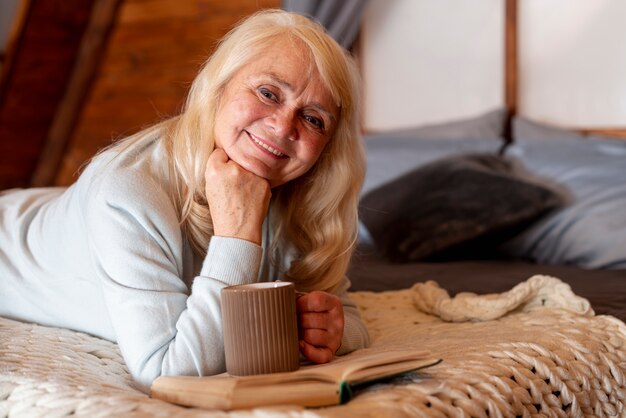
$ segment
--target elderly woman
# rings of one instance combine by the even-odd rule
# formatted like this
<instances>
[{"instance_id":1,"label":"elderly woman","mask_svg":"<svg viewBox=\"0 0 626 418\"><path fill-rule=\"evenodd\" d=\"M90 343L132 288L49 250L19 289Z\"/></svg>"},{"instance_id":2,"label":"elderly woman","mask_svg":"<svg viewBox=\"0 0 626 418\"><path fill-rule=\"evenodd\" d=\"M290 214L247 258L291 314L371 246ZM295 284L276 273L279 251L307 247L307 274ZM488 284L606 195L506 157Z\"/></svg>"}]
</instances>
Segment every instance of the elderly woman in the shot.
<instances>
[{"instance_id":1,"label":"elderly woman","mask_svg":"<svg viewBox=\"0 0 626 418\"><path fill-rule=\"evenodd\" d=\"M212 375L225 370L219 295L224 286L264 281L285 280L294 282L298 290L310 292L297 300L302 355L316 363L328 362L335 356L368 345L368 334L347 294L349 282L344 276L357 232L357 199L364 173L363 152L358 133L358 81L355 66L345 51L316 24L303 16L270 9L247 18L225 37L195 79L182 114L129 137L97 155L71 187L13 190L0 195L0 316L81 331L117 342L132 375L145 390L159 375Z\"/></svg>"}]
</instances>

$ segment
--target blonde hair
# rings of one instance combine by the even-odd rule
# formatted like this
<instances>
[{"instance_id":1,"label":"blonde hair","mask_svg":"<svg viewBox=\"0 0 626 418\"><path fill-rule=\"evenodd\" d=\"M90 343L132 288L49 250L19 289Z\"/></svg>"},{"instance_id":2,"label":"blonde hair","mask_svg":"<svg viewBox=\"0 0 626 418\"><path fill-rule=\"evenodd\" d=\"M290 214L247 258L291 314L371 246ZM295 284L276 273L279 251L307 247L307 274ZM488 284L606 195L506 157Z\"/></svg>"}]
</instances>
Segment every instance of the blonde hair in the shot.
<instances>
[{"instance_id":1,"label":"blonde hair","mask_svg":"<svg viewBox=\"0 0 626 418\"><path fill-rule=\"evenodd\" d=\"M279 10L269 9L257 13L243 20L225 36L194 80L182 114L163 125L167 132L167 147L170 158L170 170L174 180L174 196L178 206L182 228L196 252L203 256L206 252L213 229L206 199L204 173L207 160L214 147L214 118L225 86L237 71L270 47L278 37L299 40L306 46L323 82L340 108L340 113L336 130L315 165L302 176L274 189L270 222L276 229L271 250L273 262L293 249L301 256L292 263L286 274L302 290L333 290L345 274L357 235L357 201L364 174L364 154L359 135L359 81L357 68L348 53L331 38L320 25L303 16Z\"/></svg>"}]
</instances>

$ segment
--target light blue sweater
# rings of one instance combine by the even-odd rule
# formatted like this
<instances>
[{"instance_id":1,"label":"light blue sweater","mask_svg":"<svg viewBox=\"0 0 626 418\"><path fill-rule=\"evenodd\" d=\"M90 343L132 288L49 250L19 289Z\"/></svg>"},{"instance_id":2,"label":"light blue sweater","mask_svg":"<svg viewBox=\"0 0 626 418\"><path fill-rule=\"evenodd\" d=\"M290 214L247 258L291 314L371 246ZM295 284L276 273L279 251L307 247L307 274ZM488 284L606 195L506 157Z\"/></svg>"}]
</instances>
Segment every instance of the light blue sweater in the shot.
<instances>
[{"instance_id":1,"label":"light blue sweater","mask_svg":"<svg viewBox=\"0 0 626 418\"><path fill-rule=\"evenodd\" d=\"M155 131L118 154L113 150L106 151L94 159L75 184L68 188L44 188L7 191L0 196L0 315L9 318L76 330L117 342L129 369L141 389L147 390L154 379L161 375L211 375L225 371L219 297L221 289L226 286L281 278L281 270L270 267L265 240L262 247L236 238L212 237L205 260L197 258L182 233L169 189L166 160L162 143ZM344 304L345 327L340 354L367 346L368 336L356 307L347 296L349 281L345 278L338 293Z\"/></svg>"}]
</instances>

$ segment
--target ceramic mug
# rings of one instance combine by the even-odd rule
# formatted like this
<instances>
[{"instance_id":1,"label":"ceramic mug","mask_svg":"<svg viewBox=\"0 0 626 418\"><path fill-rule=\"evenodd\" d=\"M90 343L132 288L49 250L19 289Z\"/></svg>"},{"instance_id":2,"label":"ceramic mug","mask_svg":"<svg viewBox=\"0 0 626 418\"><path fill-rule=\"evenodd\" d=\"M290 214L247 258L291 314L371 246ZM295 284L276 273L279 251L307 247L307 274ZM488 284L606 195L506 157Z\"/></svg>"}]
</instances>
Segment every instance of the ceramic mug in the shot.
<instances>
[{"instance_id":1,"label":"ceramic mug","mask_svg":"<svg viewBox=\"0 0 626 418\"><path fill-rule=\"evenodd\" d=\"M295 285L289 282L263 282L250 284L231 286L221 289L221 308L223 320L223 334L227 373L238 376L282 372L297 370L300 366L299 357Z\"/></svg>"}]
</instances>

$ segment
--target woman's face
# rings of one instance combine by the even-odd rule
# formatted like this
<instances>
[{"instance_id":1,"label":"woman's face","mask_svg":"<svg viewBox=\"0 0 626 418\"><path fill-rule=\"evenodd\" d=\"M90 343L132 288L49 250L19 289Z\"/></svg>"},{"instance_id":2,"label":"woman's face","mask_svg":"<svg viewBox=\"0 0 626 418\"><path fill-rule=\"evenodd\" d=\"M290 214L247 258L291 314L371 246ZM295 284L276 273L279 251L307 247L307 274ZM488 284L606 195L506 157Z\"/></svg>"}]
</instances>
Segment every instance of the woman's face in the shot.
<instances>
[{"instance_id":1,"label":"woman's face","mask_svg":"<svg viewBox=\"0 0 626 418\"><path fill-rule=\"evenodd\" d=\"M323 84L316 69L311 74L309 68L316 68L307 60L308 55L299 41L279 40L268 50L239 70L227 84L221 98L215 121L215 143L217 148L222 148L231 159L250 172L267 179L272 187L281 185L302 175L314 165L336 128L339 109Z\"/></svg>"}]
</instances>

